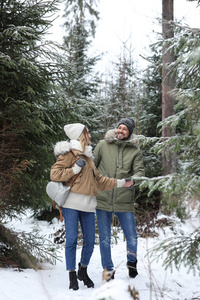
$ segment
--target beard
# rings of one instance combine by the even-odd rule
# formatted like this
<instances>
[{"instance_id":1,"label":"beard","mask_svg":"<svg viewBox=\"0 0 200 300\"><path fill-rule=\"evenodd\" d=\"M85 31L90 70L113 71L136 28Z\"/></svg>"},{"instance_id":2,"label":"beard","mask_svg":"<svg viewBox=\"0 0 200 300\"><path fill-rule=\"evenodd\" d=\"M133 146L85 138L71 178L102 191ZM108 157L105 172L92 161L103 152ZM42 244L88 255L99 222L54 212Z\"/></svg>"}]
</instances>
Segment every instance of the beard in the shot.
<instances>
[{"instance_id":1,"label":"beard","mask_svg":"<svg viewBox=\"0 0 200 300\"><path fill-rule=\"evenodd\" d=\"M129 136L127 137L123 136L122 138L119 138L119 134L117 134L117 138L120 140L126 140L130 137Z\"/></svg>"}]
</instances>

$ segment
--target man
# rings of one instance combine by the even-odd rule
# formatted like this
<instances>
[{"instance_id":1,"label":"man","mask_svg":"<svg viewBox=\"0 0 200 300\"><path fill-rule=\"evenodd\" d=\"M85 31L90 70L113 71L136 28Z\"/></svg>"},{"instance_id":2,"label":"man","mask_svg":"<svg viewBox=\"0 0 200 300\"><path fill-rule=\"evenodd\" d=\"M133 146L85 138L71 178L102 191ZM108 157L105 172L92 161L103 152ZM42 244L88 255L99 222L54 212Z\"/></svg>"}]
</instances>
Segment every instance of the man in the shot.
<instances>
[{"instance_id":1,"label":"man","mask_svg":"<svg viewBox=\"0 0 200 300\"><path fill-rule=\"evenodd\" d=\"M98 143L94 151L95 163L98 169L99 173L105 176L117 178L117 179L130 178L126 180L126 187L131 187L127 189L124 187L110 191L100 191L97 196L97 207L96 211L98 224L100 244L101 261L104 270L103 273L103 278L107 279L114 278L114 267L111 256L111 230L112 214L114 213L118 220L126 238L127 254L127 266L129 274L129 277L134 278L137 276L137 239L136 224L134 214L134 201L135 189L134 187L137 183L137 179L133 178L144 176L144 169L142 157L142 154L139 148L138 142L135 138L133 131L135 124L134 120L131 118L122 118L117 125L117 129L107 131L105 138Z\"/></svg>"}]
</instances>

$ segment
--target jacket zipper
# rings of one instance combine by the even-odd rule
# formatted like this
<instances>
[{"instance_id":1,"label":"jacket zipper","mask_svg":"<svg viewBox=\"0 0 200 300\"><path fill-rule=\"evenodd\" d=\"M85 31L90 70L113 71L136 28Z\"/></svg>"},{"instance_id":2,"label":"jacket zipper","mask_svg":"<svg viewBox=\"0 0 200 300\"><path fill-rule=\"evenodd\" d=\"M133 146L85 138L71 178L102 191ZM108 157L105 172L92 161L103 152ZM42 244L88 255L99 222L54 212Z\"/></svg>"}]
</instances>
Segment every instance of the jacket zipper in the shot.
<instances>
[{"instance_id":1,"label":"jacket zipper","mask_svg":"<svg viewBox=\"0 0 200 300\"><path fill-rule=\"evenodd\" d=\"M118 147L117 156L117 161L115 171L114 177L116 180L117 170L119 166L119 157L120 147ZM113 207L114 192L114 188L112 191L112 200L111 203Z\"/></svg>"}]
</instances>

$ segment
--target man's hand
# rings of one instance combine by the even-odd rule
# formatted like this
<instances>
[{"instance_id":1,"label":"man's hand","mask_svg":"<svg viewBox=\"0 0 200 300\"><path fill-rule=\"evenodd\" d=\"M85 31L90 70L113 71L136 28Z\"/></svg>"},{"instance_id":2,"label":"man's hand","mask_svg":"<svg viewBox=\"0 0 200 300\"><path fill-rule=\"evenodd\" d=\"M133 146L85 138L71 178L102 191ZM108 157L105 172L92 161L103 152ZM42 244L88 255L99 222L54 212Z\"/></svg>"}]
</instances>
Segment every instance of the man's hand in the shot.
<instances>
[{"instance_id":1,"label":"man's hand","mask_svg":"<svg viewBox=\"0 0 200 300\"><path fill-rule=\"evenodd\" d=\"M120 187L131 188L131 187L134 183L134 182L131 178L128 178L124 179L117 179L117 187L119 188Z\"/></svg>"},{"instance_id":2,"label":"man's hand","mask_svg":"<svg viewBox=\"0 0 200 300\"><path fill-rule=\"evenodd\" d=\"M125 181L124 187L128 188L132 186L134 183L134 181L132 179L128 178L126 178Z\"/></svg>"}]
</instances>

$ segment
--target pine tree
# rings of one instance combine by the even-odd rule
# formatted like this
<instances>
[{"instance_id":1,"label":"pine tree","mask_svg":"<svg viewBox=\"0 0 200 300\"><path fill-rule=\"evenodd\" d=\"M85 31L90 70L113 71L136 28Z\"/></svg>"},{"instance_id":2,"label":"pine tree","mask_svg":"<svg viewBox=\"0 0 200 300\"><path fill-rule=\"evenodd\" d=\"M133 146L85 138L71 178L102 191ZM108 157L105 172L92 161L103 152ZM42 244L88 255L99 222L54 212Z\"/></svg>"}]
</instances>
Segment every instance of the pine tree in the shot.
<instances>
[{"instance_id":1,"label":"pine tree","mask_svg":"<svg viewBox=\"0 0 200 300\"><path fill-rule=\"evenodd\" d=\"M142 95L142 112L140 116L140 123L141 133L146 136L151 137L160 137L161 135L156 125L162 120L162 78L161 72L162 72L160 64L161 60L162 52L161 46L157 43L154 44L150 46L150 50L151 54L146 58L148 60L149 64L143 74L141 85Z\"/></svg>"},{"instance_id":2,"label":"pine tree","mask_svg":"<svg viewBox=\"0 0 200 300\"><path fill-rule=\"evenodd\" d=\"M139 84L139 73L136 62L134 61L132 47L128 47L126 43L123 43L122 53L120 54L117 62L113 62L112 72L110 72L106 75L104 74L105 79L100 88L99 94L101 95L99 100L103 108L103 112L101 128L104 132L104 134L107 129L114 128L119 120L124 117L133 117L137 121L140 109L139 96L140 96L139 91L138 82ZM137 125L135 129L139 131L139 122L136 122Z\"/></svg>"},{"instance_id":3,"label":"pine tree","mask_svg":"<svg viewBox=\"0 0 200 300\"><path fill-rule=\"evenodd\" d=\"M1 169L0 174L1 196L0 200L1 214L7 213L10 214L21 209L25 206L30 206L36 208L46 205L44 203L48 198L45 191L46 182L49 180L49 169L54 160L52 153L52 144L57 139L61 132L60 125L64 125L65 110L63 108L63 101L59 99L60 95L59 81L65 76L63 66L63 60L57 61L58 53L57 47L51 43L44 40L45 34L53 22L44 16L57 11L57 1L36 1L32 0L23 2L19 1L1 1L0 16L0 86L0 103L1 111L0 115L1 157Z\"/></svg>"},{"instance_id":4,"label":"pine tree","mask_svg":"<svg viewBox=\"0 0 200 300\"><path fill-rule=\"evenodd\" d=\"M62 86L67 96L68 113L66 122L72 121L75 122L80 122L89 125L91 131L93 125L98 123L94 117L98 111L98 104L96 101L97 86L100 81L94 71L94 67L98 59L97 57L91 57L89 54L91 43L95 35L95 21L98 20L99 12L92 7L95 6L95 2L83 0L82 1L72 0L68 0L66 3L64 16L65 20L64 26L66 34L64 37L64 41L63 45L69 53L68 57L66 58L67 66L66 74L67 78L63 80Z\"/></svg>"},{"instance_id":5,"label":"pine tree","mask_svg":"<svg viewBox=\"0 0 200 300\"><path fill-rule=\"evenodd\" d=\"M141 100L141 111L139 120L140 124L140 133L146 137L151 137L149 138L157 137L161 137L161 134L158 129L157 125L162 119L162 70L160 65L162 54L162 47L157 43L150 46L151 55L148 56L147 59L149 61L149 65L143 74L143 77L140 86L142 91ZM161 156L155 155L151 149L152 144L144 146L143 153L145 168L145 173L147 177L161 176L162 172L161 171L162 169Z\"/></svg>"},{"instance_id":6,"label":"pine tree","mask_svg":"<svg viewBox=\"0 0 200 300\"><path fill-rule=\"evenodd\" d=\"M169 40L171 48L177 56L176 62L169 65L169 74L176 77L176 84L175 88L172 92L176 100L175 110L175 114L160 123L161 130L166 127L176 128L176 135L164 141L161 139L157 140L153 148L158 155L166 150L176 154L178 159L177 161L178 165L177 172L165 176L155 177L144 181L140 186L144 188L148 187L150 191L149 196L156 190L160 190L163 196L162 203L168 213L175 212L181 220L186 221L190 210L190 203L196 204L197 210L199 210L200 180L200 108L199 92L200 86L200 38L200 30L197 28L191 28L174 22L175 36ZM168 245L172 242L167 240L165 244L159 245L159 249L167 251L167 258L164 262L168 266L174 264L179 269L181 264L188 265L188 270L199 270L199 247L200 233L199 228L194 228L194 232L190 235L177 237L176 243Z\"/></svg>"},{"instance_id":7,"label":"pine tree","mask_svg":"<svg viewBox=\"0 0 200 300\"><path fill-rule=\"evenodd\" d=\"M56 13L58 1L38 1L34 0L22 1L14 1L2 0L0 8L0 130L0 191L0 215L1 255L0 264L8 260L8 263L17 263L19 257L19 264L23 266L23 254L30 263L35 259L34 250L43 251L32 236L26 240L26 245L22 242L23 237L19 237L19 234L13 233L4 227L3 222L5 216L16 216L27 207L35 209L47 206L51 203L46 194L46 184L49 179L49 170L54 160L52 152L52 145L58 138L61 131L60 126L64 124L65 112L60 94L59 81L65 76L62 57L58 60L60 50L53 43L45 41L44 36L53 22L45 16ZM23 253L20 259L18 253Z\"/></svg>"},{"instance_id":8,"label":"pine tree","mask_svg":"<svg viewBox=\"0 0 200 300\"><path fill-rule=\"evenodd\" d=\"M175 102L171 91L174 87L175 83L175 79L172 73L170 76L168 73L168 65L172 63L175 60L173 52L169 50L168 40L174 36L173 27L170 22L173 22L174 10L174 0L162 0L162 33L164 41L165 41L162 46L163 50L162 63L162 120L174 114L174 106ZM163 150L162 157L162 169L163 175L173 173L176 169L176 159L175 154L168 152L168 155ZM163 129L162 134L163 138L167 138L175 134L168 126Z\"/></svg>"}]
</instances>

